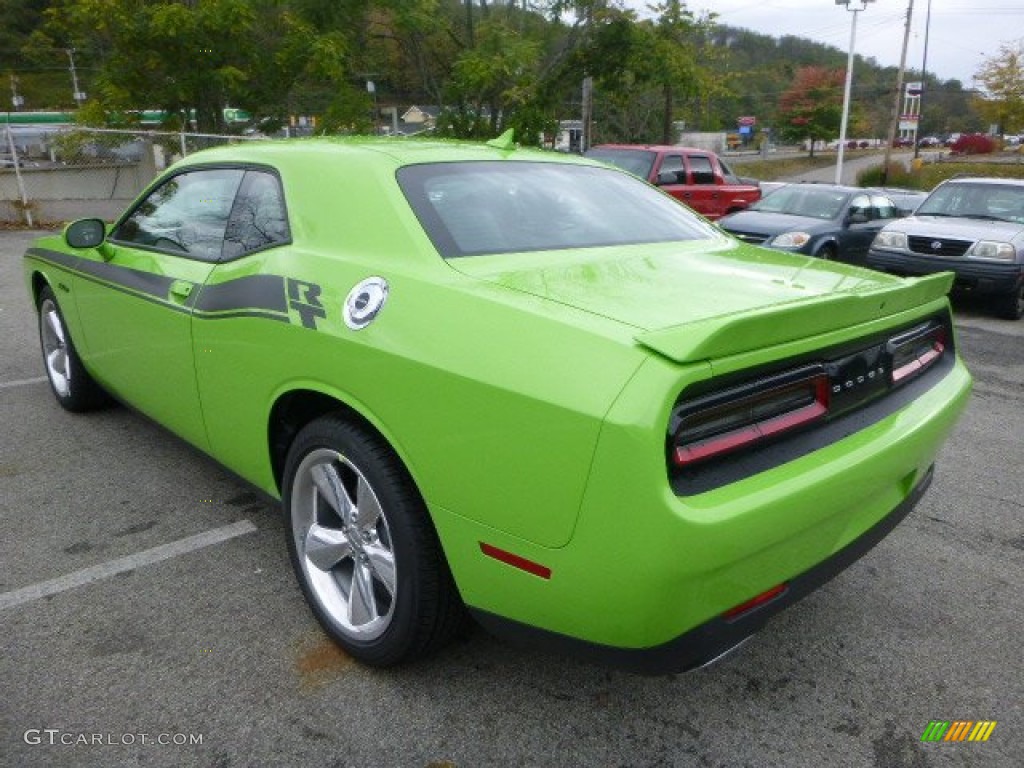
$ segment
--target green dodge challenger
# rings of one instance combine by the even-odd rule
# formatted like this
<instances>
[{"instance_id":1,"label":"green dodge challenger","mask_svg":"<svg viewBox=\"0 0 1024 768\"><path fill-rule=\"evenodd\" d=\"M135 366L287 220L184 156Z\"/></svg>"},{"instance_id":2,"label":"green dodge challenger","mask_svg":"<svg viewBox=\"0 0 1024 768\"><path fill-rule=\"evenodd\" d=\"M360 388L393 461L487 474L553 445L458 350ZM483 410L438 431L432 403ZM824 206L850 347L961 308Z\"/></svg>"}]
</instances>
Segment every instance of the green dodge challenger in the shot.
<instances>
[{"instance_id":1,"label":"green dodge challenger","mask_svg":"<svg viewBox=\"0 0 1024 768\"><path fill-rule=\"evenodd\" d=\"M87 218L33 244L24 260L26 282L35 305L46 372L58 403L70 412L92 408L114 397L147 415L283 503L290 556L305 597L327 633L356 659L378 667L409 661L436 649L458 632L468 613L496 633L642 672L678 671L706 663L743 642L773 615L827 581L878 542L910 511L929 485L936 454L967 401L972 380L958 356L948 302L951 274L905 279L739 243L645 182L590 160L516 148L506 139L483 144L326 139L242 144L198 153L168 168L113 225Z\"/></svg>"}]
</instances>

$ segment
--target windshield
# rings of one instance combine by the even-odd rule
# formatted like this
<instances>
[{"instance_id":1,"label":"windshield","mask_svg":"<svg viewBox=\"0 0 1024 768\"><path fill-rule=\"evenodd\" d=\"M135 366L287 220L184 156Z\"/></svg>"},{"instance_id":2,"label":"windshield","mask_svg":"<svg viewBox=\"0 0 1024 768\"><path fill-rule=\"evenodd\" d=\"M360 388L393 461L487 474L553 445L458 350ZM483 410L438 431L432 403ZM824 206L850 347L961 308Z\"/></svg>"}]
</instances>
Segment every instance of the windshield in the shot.
<instances>
[{"instance_id":1,"label":"windshield","mask_svg":"<svg viewBox=\"0 0 1024 768\"><path fill-rule=\"evenodd\" d=\"M966 183L940 185L919 207L914 215L932 215L1008 221L1016 223L1024 223L1024 187L1004 184Z\"/></svg>"},{"instance_id":2,"label":"windshield","mask_svg":"<svg viewBox=\"0 0 1024 768\"><path fill-rule=\"evenodd\" d=\"M764 212L788 214L830 220L839 216L849 195L847 192L798 184L792 184L780 188L750 207L750 209Z\"/></svg>"},{"instance_id":3,"label":"windshield","mask_svg":"<svg viewBox=\"0 0 1024 768\"><path fill-rule=\"evenodd\" d=\"M656 157L656 153L652 151L636 149L598 148L586 151L585 157L616 166L643 179L649 179Z\"/></svg>"},{"instance_id":4,"label":"windshield","mask_svg":"<svg viewBox=\"0 0 1024 768\"><path fill-rule=\"evenodd\" d=\"M446 258L472 255L710 239L721 235L714 227L671 198L632 176L604 168L563 163L485 161L412 165L398 170L398 181L416 215L438 251Z\"/></svg>"}]
</instances>

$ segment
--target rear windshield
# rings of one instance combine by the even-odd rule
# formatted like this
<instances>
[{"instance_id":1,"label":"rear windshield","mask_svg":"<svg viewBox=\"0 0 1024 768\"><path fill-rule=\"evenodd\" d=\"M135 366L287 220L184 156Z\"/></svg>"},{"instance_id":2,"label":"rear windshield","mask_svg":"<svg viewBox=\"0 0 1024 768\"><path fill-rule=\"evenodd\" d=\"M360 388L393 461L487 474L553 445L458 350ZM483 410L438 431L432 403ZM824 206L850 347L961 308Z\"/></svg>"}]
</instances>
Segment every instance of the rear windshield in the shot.
<instances>
[{"instance_id":1,"label":"rear windshield","mask_svg":"<svg viewBox=\"0 0 1024 768\"><path fill-rule=\"evenodd\" d=\"M638 149L604 148L597 147L589 150L584 154L588 158L614 165L644 179L649 179L657 155L653 151Z\"/></svg>"},{"instance_id":2,"label":"rear windshield","mask_svg":"<svg viewBox=\"0 0 1024 768\"><path fill-rule=\"evenodd\" d=\"M487 254L709 239L721 235L712 226L673 199L637 179L611 169L562 163L484 161L414 165L399 169L397 179L407 199L437 250L446 258Z\"/></svg>"}]
</instances>

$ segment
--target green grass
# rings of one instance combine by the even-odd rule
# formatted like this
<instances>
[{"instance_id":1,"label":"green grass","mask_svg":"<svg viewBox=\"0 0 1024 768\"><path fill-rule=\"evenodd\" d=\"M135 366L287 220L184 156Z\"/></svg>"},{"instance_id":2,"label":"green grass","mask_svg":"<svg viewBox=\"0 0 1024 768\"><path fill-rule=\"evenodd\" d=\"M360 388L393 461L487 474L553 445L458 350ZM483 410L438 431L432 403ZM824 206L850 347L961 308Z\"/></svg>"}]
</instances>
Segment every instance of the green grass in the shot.
<instances>
[{"instance_id":1,"label":"green grass","mask_svg":"<svg viewBox=\"0 0 1024 768\"><path fill-rule=\"evenodd\" d=\"M886 184L890 186L904 187L929 191L942 181L959 176L977 176L1024 179L1024 163L1014 162L985 162L973 161L953 162L944 161L923 164L919 169L908 168L903 163L894 163L890 165L890 171ZM882 164L858 173L858 185L863 186L872 186L881 184L881 176Z\"/></svg>"},{"instance_id":2,"label":"green grass","mask_svg":"<svg viewBox=\"0 0 1024 768\"><path fill-rule=\"evenodd\" d=\"M736 173L766 181L772 181L826 167L835 166L836 159L834 154L815 155L812 159L806 156L780 159L763 160L759 158L748 159L736 157L728 158L727 162Z\"/></svg>"},{"instance_id":3,"label":"green grass","mask_svg":"<svg viewBox=\"0 0 1024 768\"><path fill-rule=\"evenodd\" d=\"M942 181L957 176L966 175L1008 178L1024 178L1024 154L1000 154L997 159L978 159L950 161L926 162L917 170L901 162L892 162L885 185L929 191ZM753 177L766 181L774 181L813 170L834 166L836 162L835 153L827 153L811 158L804 156L779 159L763 160L758 157L744 158L729 158L728 163L740 175ZM881 186L882 157L879 153L877 165L858 174L858 186Z\"/></svg>"},{"instance_id":4,"label":"green grass","mask_svg":"<svg viewBox=\"0 0 1024 768\"><path fill-rule=\"evenodd\" d=\"M920 170L911 172L908 177L909 182L915 189L930 190L942 181L960 175L983 176L1024 179L1024 163L992 163L970 162L943 162L924 165Z\"/></svg>"}]
</instances>

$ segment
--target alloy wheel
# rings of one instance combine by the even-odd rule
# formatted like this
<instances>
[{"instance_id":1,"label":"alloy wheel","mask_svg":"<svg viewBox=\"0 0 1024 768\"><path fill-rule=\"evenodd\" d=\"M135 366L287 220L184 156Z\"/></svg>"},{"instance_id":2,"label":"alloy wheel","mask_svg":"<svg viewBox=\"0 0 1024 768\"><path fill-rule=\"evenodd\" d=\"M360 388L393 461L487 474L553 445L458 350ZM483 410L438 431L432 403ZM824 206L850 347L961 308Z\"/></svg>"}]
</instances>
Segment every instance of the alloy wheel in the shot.
<instances>
[{"instance_id":1,"label":"alloy wheel","mask_svg":"<svg viewBox=\"0 0 1024 768\"><path fill-rule=\"evenodd\" d=\"M397 588L396 562L389 525L376 493L358 467L334 449L316 449L307 454L297 469L291 497L292 527L296 553L312 594L341 633L357 641L371 641L381 636L390 626L394 611Z\"/></svg>"},{"instance_id":2,"label":"alloy wheel","mask_svg":"<svg viewBox=\"0 0 1024 768\"><path fill-rule=\"evenodd\" d=\"M54 389L60 397L67 397L71 390L71 374L65 330L55 303L47 297L40 306L41 336L47 374Z\"/></svg>"}]
</instances>

